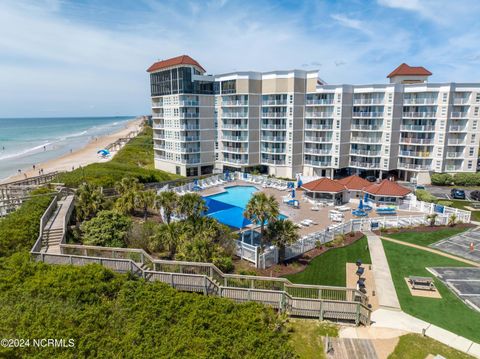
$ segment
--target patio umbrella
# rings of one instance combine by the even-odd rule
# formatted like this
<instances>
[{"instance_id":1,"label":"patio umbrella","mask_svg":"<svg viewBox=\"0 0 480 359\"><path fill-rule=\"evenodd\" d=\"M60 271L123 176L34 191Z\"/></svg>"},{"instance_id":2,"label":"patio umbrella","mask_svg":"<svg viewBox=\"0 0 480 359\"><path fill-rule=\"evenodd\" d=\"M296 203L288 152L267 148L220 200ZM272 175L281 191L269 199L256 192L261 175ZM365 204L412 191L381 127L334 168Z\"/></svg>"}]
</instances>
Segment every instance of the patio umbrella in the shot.
<instances>
[{"instance_id":1,"label":"patio umbrella","mask_svg":"<svg viewBox=\"0 0 480 359\"><path fill-rule=\"evenodd\" d=\"M194 191L198 191L202 189L198 184L198 179L194 179L194 184L193 189Z\"/></svg>"},{"instance_id":2,"label":"patio umbrella","mask_svg":"<svg viewBox=\"0 0 480 359\"><path fill-rule=\"evenodd\" d=\"M297 184L297 188L300 188L301 187L303 183L300 176L298 178Z\"/></svg>"},{"instance_id":3,"label":"patio umbrella","mask_svg":"<svg viewBox=\"0 0 480 359\"><path fill-rule=\"evenodd\" d=\"M365 203L369 202L368 194L366 192L364 196L364 201Z\"/></svg>"},{"instance_id":4,"label":"patio umbrella","mask_svg":"<svg viewBox=\"0 0 480 359\"><path fill-rule=\"evenodd\" d=\"M295 198L295 193L296 195L295 190L296 189L292 189L291 194L291 198Z\"/></svg>"},{"instance_id":5,"label":"patio umbrella","mask_svg":"<svg viewBox=\"0 0 480 359\"><path fill-rule=\"evenodd\" d=\"M228 181L230 178L229 174L230 176L230 174L228 169L227 169L224 174L226 180Z\"/></svg>"},{"instance_id":6,"label":"patio umbrella","mask_svg":"<svg viewBox=\"0 0 480 359\"><path fill-rule=\"evenodd\" d=\"M101 154L102 156L106 156L110 155L110 152L108 150L104 149L97 151L97 154Z\"/></svg>"},{"instance_id":7,"label":"patio umbrella","mask_svg":"<svg viewBox=\"0 0 480 359\"><path fill-rule=\"evenodd\" d=\"M246 179L248 178L248 175L245 171L243 174L243 178Z\"/></svg>"},{"instance_id":8,"label":"patio umbrella","mask_svg":"<svg viewBox=\"0 0 480 359\"><path fill-rule=\"evenodd\" d=\"M358 205L358 210L363 210L364 206L363 204L363 200L361 199L360 198L359 207Z\"/></svg>"}]
</instances>

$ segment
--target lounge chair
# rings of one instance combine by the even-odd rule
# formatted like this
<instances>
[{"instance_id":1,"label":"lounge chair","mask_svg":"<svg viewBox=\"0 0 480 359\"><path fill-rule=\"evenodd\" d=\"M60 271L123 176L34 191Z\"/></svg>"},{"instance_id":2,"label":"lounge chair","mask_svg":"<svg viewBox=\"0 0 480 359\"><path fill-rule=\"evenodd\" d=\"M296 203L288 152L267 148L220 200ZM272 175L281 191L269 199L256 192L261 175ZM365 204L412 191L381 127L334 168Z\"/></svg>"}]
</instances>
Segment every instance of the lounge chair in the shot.
<instances>
[{"instance_id":1,"label":"lounge chair","mask_svg":"<svg viewBox=\"0 0 480 359\"><path fill-rule=\"evenodd\" d=\"M306 220L304 220L300 222L300 224L306 227L308 227L312 224L308 221Z\"/></svg>"},{"instance_id":2,"label":"lounge chair","mask_svg":"<svg viewBox=\"0 0 480 359\"><path fill-rule=\"evenodd\" d=\"M319 211L320 209L319 205L318 204L314 204L311 208L312 211Z\"/></svg>"},{"instance_id":3,"label":"lounge chair","mask_svg":"<svg viewBox=\"0 0 480 359\"><path fill-rule=\"evenodd\" d=\"M308 222L310 225L318 225L318 223L310 219L305 219L304 221Z\"/></svg>"}]
</instances>

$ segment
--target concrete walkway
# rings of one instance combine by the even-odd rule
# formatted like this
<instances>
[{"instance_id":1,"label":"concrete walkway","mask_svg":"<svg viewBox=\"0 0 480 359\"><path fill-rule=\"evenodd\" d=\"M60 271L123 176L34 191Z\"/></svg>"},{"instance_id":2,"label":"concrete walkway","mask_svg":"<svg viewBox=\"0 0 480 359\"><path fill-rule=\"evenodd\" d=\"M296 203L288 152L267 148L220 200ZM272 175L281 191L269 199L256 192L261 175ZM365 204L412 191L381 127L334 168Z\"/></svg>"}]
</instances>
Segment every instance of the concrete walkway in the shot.
<instances>
[{"instance_id":1,"label":"concrete walkway","mask_svg":"<svg viewBox=\"0 0 480 359\"><path fill-rule=\"evenodd\" d=\"M387 240L385 241L393 242L398 244L407 246L426 251L442 256L462 262L471 265L471 266L480 267L480 263L479 263L463 258L457 256L441 251L428 247L421 246L416 244L406 242L386 237L381 237L382 240Z\"/></svg>"},{"instance_id":2,"label":"concrete walkway","mask_svg":"<svg viewBox=\"0 0 480 359\"><path fill-rule=\"evenodd\" d=\"M401 310L399 301L396 292L390 270L381 239L372 232L366 231L363 233L367 236L369 249L372 262L372 267L379 307L399 311Z\"/></svg>"}]
</instances>

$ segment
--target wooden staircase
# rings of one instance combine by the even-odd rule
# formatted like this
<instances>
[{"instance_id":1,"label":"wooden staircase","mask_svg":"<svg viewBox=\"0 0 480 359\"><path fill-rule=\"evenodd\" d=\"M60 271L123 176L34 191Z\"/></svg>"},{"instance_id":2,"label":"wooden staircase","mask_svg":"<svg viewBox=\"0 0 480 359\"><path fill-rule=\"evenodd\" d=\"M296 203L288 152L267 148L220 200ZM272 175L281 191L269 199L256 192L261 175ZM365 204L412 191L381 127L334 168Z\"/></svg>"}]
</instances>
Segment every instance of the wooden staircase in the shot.
<instances>
[{"instance_id":1,"label":"wooden staircase","mask_svg":"<svg viewBox=\"0 0 480 359\"><path fill-rule=\"evenodd\" d=\"M42 238L42 252L46 253L59 254L61 253L60 249L60 245L64 237L64 223L67 222L66 217L70 215L69 211L71 211L72 207L72 203L74 199L74 195L68 195L61 198L57 203L57 207L47 222L43 231Z\"/></svg>"}]
</instances>

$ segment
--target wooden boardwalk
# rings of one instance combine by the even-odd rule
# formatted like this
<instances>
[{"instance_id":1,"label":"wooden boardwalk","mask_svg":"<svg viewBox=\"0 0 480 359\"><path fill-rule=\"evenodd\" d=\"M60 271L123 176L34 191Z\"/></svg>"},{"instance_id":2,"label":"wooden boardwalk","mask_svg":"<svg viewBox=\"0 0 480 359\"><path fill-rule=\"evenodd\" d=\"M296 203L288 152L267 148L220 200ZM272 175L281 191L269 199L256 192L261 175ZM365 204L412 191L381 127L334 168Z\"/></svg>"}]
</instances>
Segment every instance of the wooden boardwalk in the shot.
<instances>
[{"instance_id":1,"label":"wooden boardwalk","mask_svg":"<svg viewBox=\"0 0 480 359\"><path fill-rule=\"evenodd\" d=\"M377 352L376 354L375 348L371 340L367 339L341 338L324 338L324 347L326 351L329 347L331 350L325 354L328 359L378 359Z\"/></svg>"}]
</instances>

